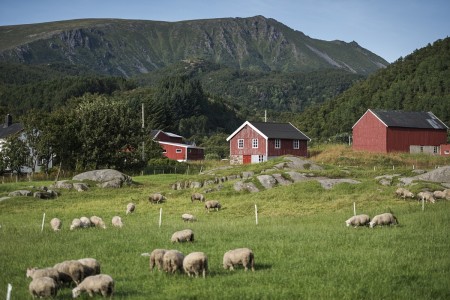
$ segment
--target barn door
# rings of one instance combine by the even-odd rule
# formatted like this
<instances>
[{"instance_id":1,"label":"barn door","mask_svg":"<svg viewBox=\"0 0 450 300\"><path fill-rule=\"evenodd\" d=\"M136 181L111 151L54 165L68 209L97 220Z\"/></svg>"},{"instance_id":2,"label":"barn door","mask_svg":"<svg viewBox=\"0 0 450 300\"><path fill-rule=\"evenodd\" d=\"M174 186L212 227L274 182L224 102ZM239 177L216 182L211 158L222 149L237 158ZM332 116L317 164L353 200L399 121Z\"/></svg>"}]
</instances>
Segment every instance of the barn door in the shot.
<instances>
[{"instance_id":1,"label":"barn door","mask_svg":"<svg viewBox=\"0 0 450 300\"><path fill-rule=\"evenodd\" d=\"M251 155L243 155L243 164L250 164L251 162Z\"/></svg>"}]
</instances>

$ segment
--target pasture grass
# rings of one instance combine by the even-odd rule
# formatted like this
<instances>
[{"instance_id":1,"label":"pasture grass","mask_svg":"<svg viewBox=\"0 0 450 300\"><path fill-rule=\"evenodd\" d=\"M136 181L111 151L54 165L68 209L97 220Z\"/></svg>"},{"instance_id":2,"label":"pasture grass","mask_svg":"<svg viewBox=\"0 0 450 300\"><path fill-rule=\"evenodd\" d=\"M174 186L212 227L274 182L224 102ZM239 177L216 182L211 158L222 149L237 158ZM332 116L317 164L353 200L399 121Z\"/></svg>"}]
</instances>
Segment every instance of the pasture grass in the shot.
<instances>
[{"instance_id":1,"label":"pasture grass","mask_svg":"<svg viewBox=\"0 0 450 300\"><path fill-rule=\"evenodd\" d=\"M423 212L420 203L414 200L404 201L394 197L395 186L380 186L374 178L381 173L370 168L343 168L327 165L320 175L337 174L359 180L360 184L340 184L327 191L315 181L307 181L253 193L233 191L233 182L224 182L222 190L206 194L207 199L218 199L224 207L220 211L207 213L198 201L191 203L190 198L193 189L171 190L169 185L180 180L188 180L192 177L177 174L133 177L135 184L121 189L102 189L93 187L87 192L63 191L57 200L39 200L29 197L16 197L0 202L0 297L6 296L7 283L13 284L12 299L30 299L28 292L29 279L25 277L26 267L48 267L65 260L92 256L101 262L103 272L111 275L116 281L115 299L395 299L450 299L450 251L450 203L446 201L426 205ZM206 279L189 277L184 274L170 275L156 271L149 272L148 258L140 255L156 248L177 249L186 254L196 251L204 251L209 259L209 272ZM391 211L398 217L400 224L396 226L373 228L347 228L343 222L353 214L354 201L358 213L376 214ZM245 272L241 267L232 272L222 269L222 258L225 251L239 247L249 247L255 252L256 272ZM73 231L68 230L73 217L98 215L106 221L107 229L92 228ZM170 239L173 231L191 228L195 234L195 243L171 244ZM0 197L13 190L50 184L50 181L12 183L0 185ZM167 197L167 203L150 205L147 200L148 195L156 191L163 192ZM58 216L63 222L62 231L55 233L50 229L49 220ZM120 229L110 226L113 215L121 215L126 226ZM199 220L193 223L183 223L181 213L193 213ZM57 299L71 299L71 289L66 287L59 291ZM136 213L125 216L126 204L131 201L137 204ZM42 214L46 212L45 228L41 233ZM159 213L162 207L162 226L158 227ZM258 225L255 224L255 203L258 209ZM89 299L86 294L80 299Z\"/></svg>"}]
</instances>

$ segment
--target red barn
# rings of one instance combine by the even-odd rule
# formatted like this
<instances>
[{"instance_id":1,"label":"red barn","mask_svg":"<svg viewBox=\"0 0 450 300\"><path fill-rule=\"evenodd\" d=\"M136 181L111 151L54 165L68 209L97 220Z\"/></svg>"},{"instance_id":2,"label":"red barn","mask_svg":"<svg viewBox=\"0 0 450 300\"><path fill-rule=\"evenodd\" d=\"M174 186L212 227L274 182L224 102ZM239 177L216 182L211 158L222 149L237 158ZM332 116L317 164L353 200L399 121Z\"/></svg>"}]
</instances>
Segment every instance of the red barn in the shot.
<instances>
[{"instance_id":1,"label":"red barn","mask_svg":"<svg viewBox=\"0 0 450 300\"><path fill-rule=\"evenodd\" d=\"M256 163L266 161L271 158L286 155L303 156L307 157L307 143L311 139L290 123L275 123L251 122L247 121L227 138L230 144L230 164L241 164Z\"/></svg>"},{"instance_id":2,"label":"red barn","mask_svg":"<svg viewBox=\"0 0 450 300\"><path fill-rule=\"evenodd\" d=\"M204 148L200 147L196 147L195 145L191 145L183 143L183 137L172 133L166 132L159 130L152 130L151 135L152 139L158 142L163 149L163 153L167 158L179 161L200 160L204 160Z\"/></svg>"},{"instance_id":3,"label":"red barn","mask_svg":"<svg viewBox=\"0 0 450 300\"><path fill-rule=\"evenodd\" d=\"M394 111L375 109L370 109L353 125L353 150L364 150L372 152L380 152L384 153L391 152L411 152L411 149L416 146L420 149L424 147L431 147L438 153L439 146L446 143L448 127L431 112L416 112Z\"/></svg>"}]
</instances>

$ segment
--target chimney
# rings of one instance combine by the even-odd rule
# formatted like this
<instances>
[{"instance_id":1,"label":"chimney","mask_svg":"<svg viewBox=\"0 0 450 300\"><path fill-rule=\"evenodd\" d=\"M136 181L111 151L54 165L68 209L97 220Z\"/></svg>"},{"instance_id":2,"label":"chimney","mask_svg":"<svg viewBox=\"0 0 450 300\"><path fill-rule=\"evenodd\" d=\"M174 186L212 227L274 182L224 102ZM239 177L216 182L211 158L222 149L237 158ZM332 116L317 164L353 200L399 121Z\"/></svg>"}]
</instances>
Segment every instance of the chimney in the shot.
<instances>
[{"instance_id":1,"label":"chimney","mask_svg":"<svg viewBox=\"0 0 450 300\"><path fill-rule=\"evenodd\" d=\"M6 128L12 125L12 116L9 114L7 114L5 120L5 122L3 128Z\"/></svg>"}]
</instances>

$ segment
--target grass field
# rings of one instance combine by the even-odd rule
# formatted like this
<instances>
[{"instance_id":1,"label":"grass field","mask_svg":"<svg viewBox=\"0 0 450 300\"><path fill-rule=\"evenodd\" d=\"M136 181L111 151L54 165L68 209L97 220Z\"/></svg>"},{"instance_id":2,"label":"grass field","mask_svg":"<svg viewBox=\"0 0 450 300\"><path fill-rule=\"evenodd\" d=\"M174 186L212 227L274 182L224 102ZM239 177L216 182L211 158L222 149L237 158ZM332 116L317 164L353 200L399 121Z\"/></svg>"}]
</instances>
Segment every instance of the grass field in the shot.
<instances>
[{"instance_id":1,"label":"grass field","mask_svg":"<svg viewBox=\"0 0 450 300\"><path fill-rule=\"evenodd\" d=\"M169 186L176 181L193 178L183 175L134 176L135 185L117 190L93 188L86 192L66 191L56 200L37 200L31 197L16 197L0 202L0 298L6 295L8 282L13 286L11 299L29 299L28 286L30 279L25 277L26 268L31 266L48 267L64 260L93 257L101 261L103 273L111 274L117 284L114 299L450 299L450 201L444 201L425 205L425 209L415 200L404 201L394 197L395 186L383 186L374 181L375 176L390 173L411 174L407 168L392 170L389 165L384 170L370 166L341 168L325 164L326 169L317 175L346 177L359 180L360 185L340 184L326 191L315 181L303 182L254 193L236 192L232 189L233 182L225 182L222 190L207 194L207 199L219 200L223 207L222 211L206 213L200 202L191 203L190 196L193 190L171 190ZM209 272L206 279L189 277L184 274L171 275L149 270L147 258L140 255L156 248L177 249L186 254L196 251L204 251L209 259ZM399 218L400 226L368 228L347 228L343 222L353 214L353 202L358 213L376 214L391 211ZM255 254L255 272L245 272L241 267L232 272L222 269L222 258L225 251L239 247L250 247ZM73 231L68 230L73 217L100 215L107 223L107 230L93 228ZM195 233L195 243L171 244L170 239L172 232L190 227ZM14 190L51 184L45 181L0 184L0 197ZM148 194L161 190L167 197L167 203L151 204L146 201ZM63 220L63 228L57 234L50 229L49 222L54 216ZM120 229L109 226L113 215L121 215L126 226ZM181 214L187 212L197 216L198 222L186 224L181 219ZM126 204L131 201L137 204L136 213L125 216ZM58 299L71 299L71 290L63 287L58 294ZM414 188L433 187L437 184L421 183ZM44 211L46 215L45 227L41 233L41 224ZM255 203L258 208L258 225L255 224ZM158 227L160 208L162 208L162 225Z\"/></svg>"}]
</instances>

